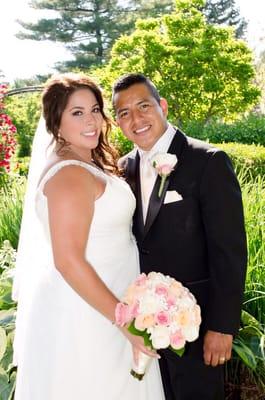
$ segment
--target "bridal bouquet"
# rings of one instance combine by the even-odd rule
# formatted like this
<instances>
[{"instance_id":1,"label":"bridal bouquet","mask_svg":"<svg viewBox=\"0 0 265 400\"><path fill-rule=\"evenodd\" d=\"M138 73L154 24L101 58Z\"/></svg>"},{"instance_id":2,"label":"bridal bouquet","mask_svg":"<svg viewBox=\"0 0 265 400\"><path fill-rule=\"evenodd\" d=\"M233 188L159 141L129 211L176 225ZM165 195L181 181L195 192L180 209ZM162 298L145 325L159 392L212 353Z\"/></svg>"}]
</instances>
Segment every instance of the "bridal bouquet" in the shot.
<instances>
[{"instance_id":1,"label":"bridal bouquet","mask_svg":"<svg viewBox=\"0 0 265 400\"><path fill-rule=\"evenodd\" d=\"M145 345L154 349L162 349L169 348L180 356L184 353L185 343L194 341L198 338L199 332L199 328L201 321L200 308L191 292L179 282L169 276L166 276L161 273L151 272L147 275L143 273L138 277L134 283L129 286L121 302L117 304L115 314L116 324L120 326L128 325L128 330L133 334L141 336L144 338ZM134 365L130 373L138 379L142 379L151 358L140 352L138 365Z\"/></svg>"}]
</instances>

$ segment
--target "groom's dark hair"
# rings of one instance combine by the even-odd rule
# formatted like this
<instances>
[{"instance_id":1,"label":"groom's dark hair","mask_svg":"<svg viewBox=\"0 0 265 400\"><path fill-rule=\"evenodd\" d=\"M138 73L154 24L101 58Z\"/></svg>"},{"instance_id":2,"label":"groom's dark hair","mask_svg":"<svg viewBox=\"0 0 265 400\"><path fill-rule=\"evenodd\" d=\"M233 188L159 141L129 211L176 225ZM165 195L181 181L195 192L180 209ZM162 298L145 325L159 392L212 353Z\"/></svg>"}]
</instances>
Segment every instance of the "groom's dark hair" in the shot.
<instances>
[{"instance_id":1,"label":"groom's dark hair","mask_svg":"<svg viewBox=\"0 0 265 400\"><path fill-rule=\"evenodd\" d=\"M140 73L130 73L120 77L115 83L113 87L112 98L112 102L114 109L115 107L114 102L114 98L115 94L123 90L127 89L133 85L138 84L144 84L148 89L150 93L160 105L160 96L157 89L150 79L148 78L144 75Z\"/></svg>"}]
</instances>

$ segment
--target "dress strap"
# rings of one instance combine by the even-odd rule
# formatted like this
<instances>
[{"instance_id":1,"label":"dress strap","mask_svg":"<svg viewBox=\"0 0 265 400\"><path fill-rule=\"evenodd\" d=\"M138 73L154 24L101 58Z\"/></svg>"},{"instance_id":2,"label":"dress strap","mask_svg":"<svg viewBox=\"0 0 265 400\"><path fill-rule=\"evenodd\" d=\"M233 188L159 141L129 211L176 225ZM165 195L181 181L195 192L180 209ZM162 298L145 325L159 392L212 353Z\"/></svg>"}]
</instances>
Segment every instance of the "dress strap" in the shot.
<instances>
[{"instance_id":1,"label":"dress strap","mask_svg":"<svg viewBox=\"0 0 265 400\"><path fill-rule=\"evenodd\" d=\"M89 164L85 162L78 160L64 160L58 162L48 169L47 171L41 179L38 185L37 190L39 190L42 192L45 185L48 181L50 179L60 170L64 167L66 166L73 165L80 166L84 168L93 174L98 176L104 174L105 176L104 172Z\"/></svg>"}]
</instances>

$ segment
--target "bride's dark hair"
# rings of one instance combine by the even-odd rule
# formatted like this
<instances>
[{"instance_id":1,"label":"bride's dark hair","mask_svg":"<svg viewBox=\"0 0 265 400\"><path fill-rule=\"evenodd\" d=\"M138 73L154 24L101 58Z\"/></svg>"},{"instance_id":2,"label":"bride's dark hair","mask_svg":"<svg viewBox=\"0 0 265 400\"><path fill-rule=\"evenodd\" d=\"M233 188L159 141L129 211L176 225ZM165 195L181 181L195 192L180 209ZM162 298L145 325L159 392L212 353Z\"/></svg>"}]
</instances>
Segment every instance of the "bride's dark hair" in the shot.
<instances>
[{"instance_id":1,"label":"bride's dark hair","mask_svg":"<svg viewBox=\"0 0 265 400\"><path fill-rule=\"evenodd\" d=\"M95 164L102 169L118 174L117 159L117 153L108 140L108 136L111 130L112 124L111 120L106 115L104 111L104 103L102 94L100 89L88 76L81 74L65 73L67 74L59 74L52 77L45 84L42 97L43 113L46 123L46 128L49 133L53 135L54 140L61 145L60 151L69 144L59 135L59 129L63 112L67 105L70 96L78 89L89 89L95 96L105 123L104 124L99 138L99 142L96 148L92 150L92 158Z\"/></svg>"}]
</instances>

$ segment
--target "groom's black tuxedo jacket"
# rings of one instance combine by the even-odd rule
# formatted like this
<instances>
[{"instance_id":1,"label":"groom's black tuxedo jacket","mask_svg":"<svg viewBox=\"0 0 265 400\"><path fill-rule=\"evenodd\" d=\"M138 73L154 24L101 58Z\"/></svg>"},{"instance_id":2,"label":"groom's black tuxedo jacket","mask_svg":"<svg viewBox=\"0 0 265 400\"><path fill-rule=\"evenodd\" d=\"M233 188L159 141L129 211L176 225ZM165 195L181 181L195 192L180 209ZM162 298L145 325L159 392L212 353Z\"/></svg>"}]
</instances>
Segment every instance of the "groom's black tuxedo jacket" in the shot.
<instances>
[{"instance_id":1,"label":"groom's black tuxedo jacket","mask_svg":"<svg viewBox=\"0 0 265 400\"><path fill-rule=\"evenodd\" d=\"M139 247L141 272L159 271L180 281L192 291L201 307L203 320L202 331L208 329L225 333L235 334L239 328L240 315L247 261L246 242L241 194L240 188L228 156L223 152L200 141L186 136L180 131L176 129L176 134L167 153L176 154L178 161L174 170L166 181L161 198L157 197L161 178L157 177L151 196L145 225L143 224L138 152L134 151L127 155L124 165L126 178L136 197L137 205L134 217L133 229ZM166 191L176 191L184 198L175 202L164 204Z\"/></svg>"}]
</instances>

